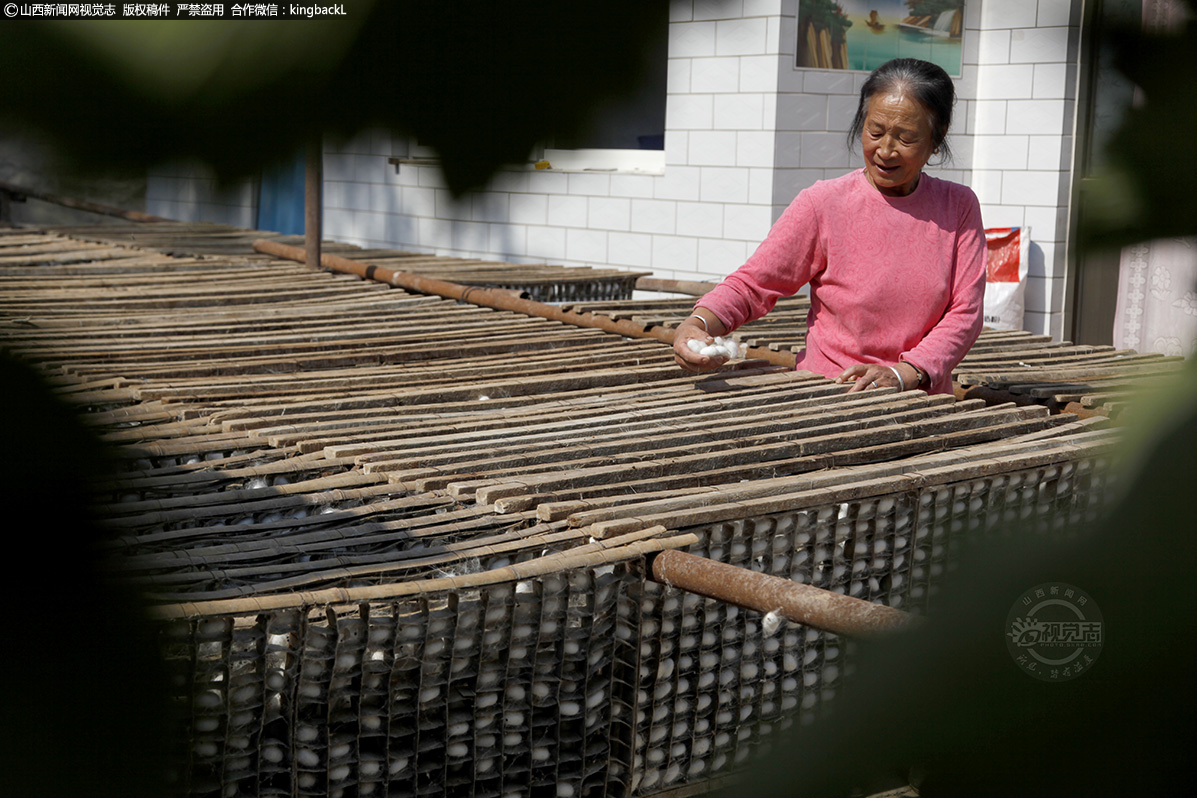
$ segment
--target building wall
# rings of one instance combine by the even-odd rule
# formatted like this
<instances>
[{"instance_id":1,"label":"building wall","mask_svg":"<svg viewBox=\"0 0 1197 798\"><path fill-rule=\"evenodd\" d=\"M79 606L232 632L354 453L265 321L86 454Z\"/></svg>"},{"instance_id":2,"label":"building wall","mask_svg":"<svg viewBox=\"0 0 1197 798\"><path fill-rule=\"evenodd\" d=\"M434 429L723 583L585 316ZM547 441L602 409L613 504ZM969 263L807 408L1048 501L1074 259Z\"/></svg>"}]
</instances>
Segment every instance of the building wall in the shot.
<instances>
[{"instance_id":1,"label":"building wall","mask_svg":"<svg viewBox=\"0 0 1197 798\"><path fill-rule=\"evenodd\" d=\"M179 221L205 221L252 228L256 226L258 187L256 180L227 183L220 182L213 172L202 164L179 162L159 165L148 172L145 189L147 212Z\"/></svg>"},{"instance_id":2,"label":"building wall","mask_svg":"<svg viewBox=\"0 0 1197 798\"><path fill-rule=\"evenodd\" d=\"M405 140L375 130L325 147L325 235L336 240L439 254L573 265L608 265L651 271L656 277L716 281L743 263L797 191L862 164L858 147L849 151L845 139L865 73L794 68L798 0L671 0L664 174L659 175L508 168L499 172L488 187L455 200L444 187L436 166L411 157L395 165L388 158L420 154ZM953 137L954 161L928 171L970 185L978 195L987 227L1030 225L1033 238L1025 329L1059 335L1063 325L1065 252L1081 0L968 0L965 17L964 58ZM146 199L150 212L177 218L251 219L252 197L242 191L222 206L210 181L155 173Z\"/></svg>"}]
</instances>

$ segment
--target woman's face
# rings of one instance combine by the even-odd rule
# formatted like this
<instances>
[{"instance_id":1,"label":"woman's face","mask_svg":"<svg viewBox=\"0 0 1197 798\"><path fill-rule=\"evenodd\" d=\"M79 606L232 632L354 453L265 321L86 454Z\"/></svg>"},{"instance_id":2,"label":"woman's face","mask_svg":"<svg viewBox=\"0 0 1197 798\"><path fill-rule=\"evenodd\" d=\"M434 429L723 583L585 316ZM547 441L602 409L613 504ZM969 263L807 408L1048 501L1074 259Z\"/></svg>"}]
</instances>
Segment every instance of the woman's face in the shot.
<instances>
[{"instance_id":1,"label":"woman's face","mask_svg":"<svg viewBox=\"0 0 1197 798\"><path fill-rule=\"evenodd\" d=\"M862 133L862 143L866 175L873 186L884 194L903 197L915 189L922 169L935 149L930 112L908 95L899 91L892 93L879 93L869 98Z\"/></svg>"}]
</instances>

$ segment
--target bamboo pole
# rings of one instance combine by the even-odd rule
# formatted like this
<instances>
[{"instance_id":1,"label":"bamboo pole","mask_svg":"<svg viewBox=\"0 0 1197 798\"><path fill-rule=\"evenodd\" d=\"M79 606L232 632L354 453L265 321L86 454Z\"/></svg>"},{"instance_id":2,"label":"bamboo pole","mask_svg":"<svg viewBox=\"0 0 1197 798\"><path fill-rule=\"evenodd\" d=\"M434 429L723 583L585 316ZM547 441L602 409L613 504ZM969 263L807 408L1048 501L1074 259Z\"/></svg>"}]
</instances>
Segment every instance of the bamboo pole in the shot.
<instances>
[{"instance_id":1,"label":"bamboo pole","mask_svg":"<svg viewBox=\"0 0 1197 798\"><path fill-rule=\"evenodd\" d=\"M617 320L601 314L570 312L553 305L515 297L508 291L459 284L385 268L325 253L320 262L324 268L381 282L407 290L546 319L575 326L598 329L630 338L653 339L672 345L675 333L673 329L656 326L648 328L643 324L624 319ZM253 242L257 252L306 263L304 249L263 239ZM773 364L794 368L796 358L792 353L749 347L748 358L765 360Z\"/></svg>"},{"instance_id":2,"label":"bamboo pole","mask_svg":"<svg viewBox=\"0 0 1197 798\"><path fill-rule=\"evenodd\" d=\"M164 222L170 220L142 212L123 209L100 203L75 199L56 194L14 185L0 180L0 194L22 201L29 197L65 207L124 219L137 222Z\"/></svg>"}]
</instances>

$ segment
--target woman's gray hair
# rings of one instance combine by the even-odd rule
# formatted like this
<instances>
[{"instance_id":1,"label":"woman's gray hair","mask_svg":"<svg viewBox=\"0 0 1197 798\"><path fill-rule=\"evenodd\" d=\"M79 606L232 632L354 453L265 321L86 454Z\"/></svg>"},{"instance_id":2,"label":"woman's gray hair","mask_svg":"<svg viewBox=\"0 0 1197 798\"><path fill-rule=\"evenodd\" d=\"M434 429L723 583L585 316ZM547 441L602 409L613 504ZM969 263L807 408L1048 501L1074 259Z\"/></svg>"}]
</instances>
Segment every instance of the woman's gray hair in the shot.
<instances>
[{"instance_id":1,"label":"woman's gray hair","mask_svg":"<svg viewBox=\"0 0 1197 798\"><path fill-rule=\"evenodd\" d=\"M941 163L951 159L951 151L946 139L951 120L955 97L954 85L949 75L940 67L930 62L911 58L898 58L886 62L872 72L863 84L857 110L847 136L849 147L854 148L863 131L869 101L874 95L901 90L907 92L929 112L932 118L933 139L934 147L941 157Z\"/></svg>"}]
</instances>

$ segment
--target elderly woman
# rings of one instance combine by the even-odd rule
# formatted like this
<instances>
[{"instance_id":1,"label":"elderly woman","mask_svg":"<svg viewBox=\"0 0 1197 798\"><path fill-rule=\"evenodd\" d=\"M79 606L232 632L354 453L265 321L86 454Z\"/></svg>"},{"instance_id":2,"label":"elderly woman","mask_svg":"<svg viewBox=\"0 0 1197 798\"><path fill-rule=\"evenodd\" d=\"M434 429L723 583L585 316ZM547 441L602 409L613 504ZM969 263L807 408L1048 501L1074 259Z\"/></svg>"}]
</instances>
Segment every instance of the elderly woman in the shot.
<instances>
[{"instance_id":1,"label":"elderly woman","mask_svg":"<svg viewBox=\"0 0 1197 798\"><path fill-rule=\"evenodd\" d=\"M797 366L851 385L850 392L888 386L951 393L951 374L980 332L985 273L985 240L978 200L969 188L922 173L932 155L948 156L946 138L955 97L952 79L937 65L914 59L894 59L875 70L864 83L848 141L861 140L865 167L838 178L819 182L798 194L748 261L697 302L692 315L678 327L673 350L679 366L692 372L718 368L726 358L697 354L687 343L694 338L706 344L767 313L781 297L792 295L809 282L811 299L805 350L798 355Z\"/></svg>"}]
</instances>

